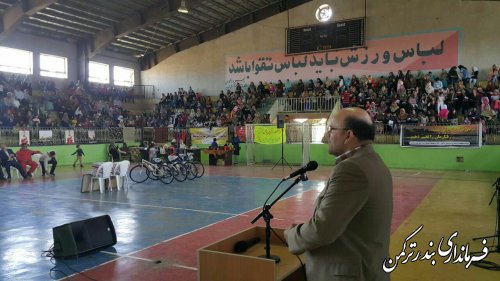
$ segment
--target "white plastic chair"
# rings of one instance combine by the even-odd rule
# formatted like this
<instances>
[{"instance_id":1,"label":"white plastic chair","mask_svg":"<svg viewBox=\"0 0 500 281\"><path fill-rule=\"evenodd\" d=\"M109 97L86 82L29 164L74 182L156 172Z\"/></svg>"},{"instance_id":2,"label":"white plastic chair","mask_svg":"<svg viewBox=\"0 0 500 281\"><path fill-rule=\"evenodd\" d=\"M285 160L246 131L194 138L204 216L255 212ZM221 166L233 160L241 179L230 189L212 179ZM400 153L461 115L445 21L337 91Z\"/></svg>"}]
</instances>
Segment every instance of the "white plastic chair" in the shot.
<instances>
[{"instance_id":1,"label":"white plastic chair","mask_svg":"<svg viewBox=\"0 0 500 281\"><path fill-rule=\"evenodd\" d=\"M130 161L126 160L124 160L117 163L116 162L113 168L112 176L114 176L116 180L117 189L120 190L125 184L126 181L127 185L128 188L128 176L127 178L128 170L130 165Z\"/></svg>"},{"instance_id":2,"label":"white plastic chair","mask_svg":"<svg viewBox=\"0 0 500 281\"><path fill-rule=\"evenodd\" d=\"M104 194L105 186L105 179L108 179L108 183L110 180L113 167L113 162L103 162L94 172L93 170L92 175L90 189L91 193L93 190L93 181L94 179L98 179L99 183L100 192Z\"/></svg>"},{"instance_id":3,"label":"white plastic chair","mask_svg":"<svg viewBox=\"0 0 500 281\"><path fill-rule=\"evenodd\" d=\"M42 154L33 154L32 157L32 161L36 163L38 165L37 167L32 174L35 175L36 175L38 170L41 169L39 162L39 161L42 156Z\"/></svg>"}]
</instances>

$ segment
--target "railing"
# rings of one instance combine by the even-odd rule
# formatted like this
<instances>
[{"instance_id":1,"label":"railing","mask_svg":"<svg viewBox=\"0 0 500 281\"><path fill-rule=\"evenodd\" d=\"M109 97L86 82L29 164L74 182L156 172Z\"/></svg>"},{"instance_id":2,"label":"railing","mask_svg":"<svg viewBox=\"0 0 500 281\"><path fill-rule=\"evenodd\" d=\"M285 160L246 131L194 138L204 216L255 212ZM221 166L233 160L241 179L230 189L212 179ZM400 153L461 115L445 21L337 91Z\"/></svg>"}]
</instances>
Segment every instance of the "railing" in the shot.
<instances>
[{"instance_id":1,"label":"railing","mask_svg":"<svg viewBox=\"0 0 500 281\"><path fill-rule=\"evenodd\" d=\"M134 141L138 142L142 140L153 141L160 143L169 143L173 138L186 140L186 144L190 143L190 134L188 128L168 128L165 134L161 134L158 128L146 127L148 128L38 128L34 128L24 129L29 131L30 140L30 144L34 146L53 145L61 145L66 144L66 130L73 130L75 144L89 144L117 142L123 142L126 138L131 141L133 132ZM311 125L304 132L302 124L295 123L287 124L286 135L286 143L302 143L303 139L307 139L309 143L325 143L329 140L326 135L326 124ZM378 122L375 123L376 134L375 135L375 143L382 144L399 144L400 140L400 128L399 124L389 125ZM500 125L496 124L488 124L485 129L486 134L482 135L486 145L500 145ZM19 142L19 129L13 128L0 128L0 142L12 146L18 146ZM127 130L129 137L124 137L124 130ZM51 132L50 137L47 137L47 131ZM308 137L303 135L308 133ZM259 124L249 125L254 126ZM448 124L441 124L445 126Z\"/></svg>"},{"instance_id":2,"label":"railing","mask_svg":"<svg viewBox=\"0 0 500 281\"><path fill-rule=\"evenodd\" d=\"M158 95L158 98L155 94L155 87L152 85L134 85L133 88L133 96L136 98L155 99L161 98Z\"/></svg>"},{"instance_id":3,"label":"railing","mask_svg":"<svg viewBox=\"0 0 500 281\"><path fill-rule=\"evenodd\" d=\"M317 112L331 112L334 108L335 104L341 100L337 97L308 97L306 98L278 98L276 102L277 102L278 106L278 112L285 113L294 113Z\"/></svg>"},{"instance_id":4,"label":"railing","mask_svg":"<svg viewBox=\"0 0 500 281\"><path fill-rule=\"evenodd\" d=\"M34 146L55 145L59 145L66 144L66 131L72 131L72 138L75 144L89 144L117 142L123 142L123 128L111 127L109 128L33 128L21 129L29 131L30 145ZM11 146L15 146L19 145L19 129L15 128L0 128L0 142ZM137 139L137 129L135 136Z\"/></svg>"}]
</instances>

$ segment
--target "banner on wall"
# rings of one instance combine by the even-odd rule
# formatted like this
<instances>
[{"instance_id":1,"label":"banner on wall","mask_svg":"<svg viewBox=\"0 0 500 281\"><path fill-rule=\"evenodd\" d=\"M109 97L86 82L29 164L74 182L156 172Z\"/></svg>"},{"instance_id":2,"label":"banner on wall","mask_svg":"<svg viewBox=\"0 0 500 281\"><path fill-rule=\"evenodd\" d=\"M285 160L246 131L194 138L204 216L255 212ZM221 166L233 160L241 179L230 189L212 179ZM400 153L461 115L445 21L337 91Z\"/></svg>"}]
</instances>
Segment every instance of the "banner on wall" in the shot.
<instances>
[{"instance_id":1,"label":"banner on wall","mask_svg":"<svg viewBox=\"0 0 500 281\"><path fill-rule=\"evenodd\" d=\"M52 130L40 130L39 133L39 139L42 140L52 139L53 138L53 134Z\"/></svg>"},{"instance_id":2,"label":"banner on wall","mask_svg":"<svg viewBox=\"0 0 500 281\"><path fill-rule=\"evenodd\" d=\"M30 131L28 130L19 130L19 145L25 144L30 145Z\"/></svg>"},{"instance_id":3,"label":"banner on wall","mask_svg":"<svg viewBox=\"0 0 500 281\"><path fill-rule=\"evenodd\" d=\"M386 74L399 70L406 71L431 70L447 68L458 65L459 30L427 33L368 40L366 42L367 47L350 50L327 51L309 54L286 56L284 51L279 51L244 55L226 56L226 76L225 87L229 89L234 88L238 82L243 88L251 82L262 81L276 82L280 79L284 82L287 78L293 81L300 79L315 79L319 77L323 79L327 76L337 78L340 74L349 77L353 74L359 75L378 74Z\"/></svg>"},{"instance_id":4,"label":"banner on wall","mask_svg":"<svg viewBox=\"0 0 500 281\"><path fill-rule=\"evenodd\" d=\"M74 134L74 130L65 130L65 144L74 144L75 142Z\"/></svg>"},{"instance_id":5,"label":"banner on wall","mask_svg":"<svg viewBox=\"0 0 500 281\"><path fill-rule=\"evenodd\" d=\"M217 139L217 143L221 146L225 144L228 139L228 127L213 127L212 129L208 128L190 128L189 131L191 135L191 141L192 145L206 144L210 145L213 141L213 137Z\"/></svg>"},{"instance_id":6,"label":"banner on wall","mask_svg":"<svg viewBox=\"0 0 500 281\"><path fill-rule=\"evenodd\" d=\"M89 129L88 134L89 143L96 143L96 135L95 130L90 130Z\"/></svg>"},{"instance_id":7,"label":"banner on wall","mask_svg":"<svg viewBox=\"0 0 500 281\"><path fill-rule=\"evenodd\" d=\"M135 128L133 127L124 127L123 130L123 134L124 142L129 143L134 142L135 140Z\"/></svg>"},{"instance_id":8,"label":"banner on wall","mask_svg":"<svg viewBox=\"0 0 500 281\"><path fill-rule=\"evenodd\" d=\"M254 141L255 143L266 144L281 144L283 139L283 143L286 143L286 130L287 126L285 123L285 128L282 129L277 127L276 125L268 126L264 126L256 125L254 128Z\"/></svg>"},{"instance_id":9,"label":"banner on wall","mask_svg":"<svg viewBox=\"0 0 500 281\"><path fill-rule=\"evenodd\" d=\"M245 143L246 141L246 130L245 126L236 126L235 129L235 134L239 137L240 141L240 142Z\"/></svg>"},{"instance_id":10,"label":"banner on wall","mask_svg":"<svg viewBox=\"0 0 500 281\"><path fill-rule=\"evenodd\" d=\"M475 124L471 125L436 126L402 126L400 136L400 145L403 147L449 147L476 148L481 147L482 141L482 130L481 124Z\"/></svg>"}]
</instances>

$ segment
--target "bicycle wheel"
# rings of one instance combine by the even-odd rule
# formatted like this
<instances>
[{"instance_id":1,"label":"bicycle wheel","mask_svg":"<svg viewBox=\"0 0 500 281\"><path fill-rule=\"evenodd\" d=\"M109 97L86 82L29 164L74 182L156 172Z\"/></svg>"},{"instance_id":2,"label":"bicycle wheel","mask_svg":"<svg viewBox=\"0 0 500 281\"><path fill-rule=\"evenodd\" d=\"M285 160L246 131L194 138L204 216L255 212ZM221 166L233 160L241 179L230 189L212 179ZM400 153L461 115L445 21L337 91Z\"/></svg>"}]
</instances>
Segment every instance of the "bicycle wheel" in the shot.
<instances>
[{"instance_id":1,"label":"bicycle wheel","mask_svg":"<svg viewBox=\"0 0 500 281\"><path fill-rule=\"evenodd\" d=\"M202 163L198 161L193 161L192 164L194 164L196 167L197 173L197 177L200 178L204 175L204 167Z\"/></svg>"},{"instance_id":2,"label":"bicycle wheel","mask_svg":"<svg viewBox=\"0 0 500 281\"><path fill-rule=\"evenodd\" d=\"M178 182L182 182L186 180L187 176L187 171L185 166L179 163L176 163L172 165L172 169L171 169L173 176Z\"/></svg>"},{"instance_id":3,"label":"bicycle wheel","mask_svg":"<svg viewBox=\"0 0 500 281\"><path fill-rule=\"evenodd\" d=\"M130 170L129 175L130 179L135 182L137 183L141 183L145 181L149 178L149 171L145 166L141 165L137 165Z\"/></svg>"},{"instance_id":4,"label":"bicycle wheel","mask_svg":"<svg viewBox=\"0 0 500 281\"><path fill-rule=\"evenodd\" d=\"M159 168L163 170L163 175L164 176L160 177L160 181L164 183L164 184L168 184L172 183L172 182L174 178L172 174L166 165L163 165Z\"/></svg>"},{"instance_id":5,"label":"bicycle wheel","mask_svg":"<svg viewBox=\"0 0 500 281\"><path fill-rule=\"evenodd\" d=\"M148 175L150 179L156 181L160 180L161 177L163 177L164 173L162 169L161 168L151 167L154 169L151 171L149 171Z\"/></svg>"},{"instance_id":6,"label":"bicycle wheel","mask_svg":"<svg viewBox=\"0 0 500 281\"><path fill-rule=\"evenodd\" d=\"M194 180L197 176L197 170L196 166L193 163L187 162L183 164L186 168L187 172L187 178L190 180Z\"/></svg>"}]
</instances>

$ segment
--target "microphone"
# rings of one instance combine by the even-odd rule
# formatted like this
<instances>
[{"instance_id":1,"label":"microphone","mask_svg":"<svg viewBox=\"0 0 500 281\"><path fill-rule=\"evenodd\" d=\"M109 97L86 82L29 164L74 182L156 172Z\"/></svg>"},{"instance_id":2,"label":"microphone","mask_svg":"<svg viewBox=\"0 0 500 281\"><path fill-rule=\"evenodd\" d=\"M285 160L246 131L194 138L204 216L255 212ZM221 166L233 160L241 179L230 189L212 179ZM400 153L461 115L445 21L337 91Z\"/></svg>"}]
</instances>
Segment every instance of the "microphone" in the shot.
<instances>
[{"instance_id":1,"label":"microphone","mask_svg":"<svg viewBox=\"0 0 500 281\"><path fill-rule=\"evenodd\" d=\"M237 253L242 253L246 251L249 248L260 242L260 238L257 237L244 241L245 240L239 241L234 245L234 252Z\"/></svg>"},{"instance_id":2,"label":"microphone","mask_svg":"<svg viewBox=\"0 0 500 281\"><path fill-rule=\"evenodd\" d=\"M313 171L313 170L317 169L318 165L319 164L315 161L311 161L304 166L290 174L289 176L283 179L284 181L294 177L298 175L303 174L309 171Z\"/></svg>"}]
</instances>

